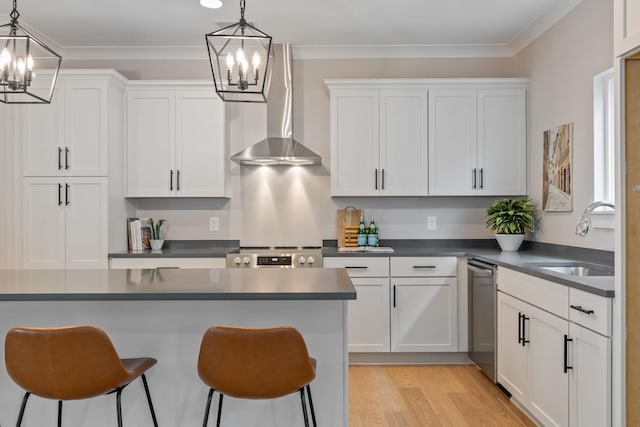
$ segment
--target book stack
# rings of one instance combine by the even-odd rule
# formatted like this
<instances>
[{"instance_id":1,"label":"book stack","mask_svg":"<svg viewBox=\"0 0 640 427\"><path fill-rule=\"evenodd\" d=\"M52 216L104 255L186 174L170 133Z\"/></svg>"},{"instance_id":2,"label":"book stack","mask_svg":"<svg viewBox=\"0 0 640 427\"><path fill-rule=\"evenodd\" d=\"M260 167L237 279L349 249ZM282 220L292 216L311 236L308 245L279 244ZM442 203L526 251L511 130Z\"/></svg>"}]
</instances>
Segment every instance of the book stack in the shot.
<instances>
[{"instance_id":1,"label":"book stack","mask_svg":"<svg viewBox=\"0 0 640 427\"><path fill-rule=\"evenodd\" d=\"M135 252L150 249L150 240L152 235L150 222L148 218L127 218L127 223L128 245L129 250Z\"/></svg>"}]
</instances>

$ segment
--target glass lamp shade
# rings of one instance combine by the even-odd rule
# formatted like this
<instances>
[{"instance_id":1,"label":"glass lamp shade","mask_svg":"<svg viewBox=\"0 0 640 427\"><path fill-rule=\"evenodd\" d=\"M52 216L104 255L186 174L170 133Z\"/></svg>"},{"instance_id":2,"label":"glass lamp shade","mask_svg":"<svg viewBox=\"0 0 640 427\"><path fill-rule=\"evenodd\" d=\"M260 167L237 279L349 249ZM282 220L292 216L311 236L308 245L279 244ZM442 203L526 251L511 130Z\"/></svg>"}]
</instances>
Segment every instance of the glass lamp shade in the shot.
<instances>
[{"instance_id":1,"label":"glass lamp shade","mask_svg":"<svg viewBox=\"0 0 640 427\"><path fill-rule=\"evenodd\" d=\"M25 30L17 23L0 26L0 102L7 104L50 104L62 58L38 39Z\"/></svg>"},{"instance_id":2,"label":"glass lamp shade","mask_svg":"<svg viewBox=\"0 0 640 427\"><path fill-rule=\"evenodd\" d=\"M270 85L273 61L272 38L268 35L257 29L242 19L240 22L207 34L205 36L216 92L224 102L266 102Z\"/></svg>"}]
</instances>

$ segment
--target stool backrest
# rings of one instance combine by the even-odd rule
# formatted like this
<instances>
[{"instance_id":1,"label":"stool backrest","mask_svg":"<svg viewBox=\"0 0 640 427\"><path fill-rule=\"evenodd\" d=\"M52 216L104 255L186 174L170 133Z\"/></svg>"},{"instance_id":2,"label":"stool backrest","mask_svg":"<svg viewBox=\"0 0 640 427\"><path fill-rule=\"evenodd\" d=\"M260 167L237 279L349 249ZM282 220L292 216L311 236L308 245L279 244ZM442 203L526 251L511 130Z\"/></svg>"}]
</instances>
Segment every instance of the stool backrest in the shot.
<instances>
[{"instance_id":1,"label":"stool backrest","mask_svg":"<svg viewBox=\"0 0 640 427\"><path fill-rule=\"evenodd\" d=\"M97 396L116 389L127 375L126 371L106 333L97 327L83 325L57 328L39 328L15 327L8 332L5 341L5 361L8 373L15 382L25 390L42 397L58 400L82 399Z\"/></svg>"},{"instance_id":2,"label":"stool backrest","mask_svg":"<svg viewBox=\"0 0 640 427\"><path fill-rule=\"evenodd\" d=\"M291 327L280 327L259 329L218 326L207 329L203 337L198 362L199 377L212 388L226 395L242 398L271 398L283 396L296 391L308 384L315 378L315 370L310 359L303 337L297 330Z\"/></svg>"}]
</instances>

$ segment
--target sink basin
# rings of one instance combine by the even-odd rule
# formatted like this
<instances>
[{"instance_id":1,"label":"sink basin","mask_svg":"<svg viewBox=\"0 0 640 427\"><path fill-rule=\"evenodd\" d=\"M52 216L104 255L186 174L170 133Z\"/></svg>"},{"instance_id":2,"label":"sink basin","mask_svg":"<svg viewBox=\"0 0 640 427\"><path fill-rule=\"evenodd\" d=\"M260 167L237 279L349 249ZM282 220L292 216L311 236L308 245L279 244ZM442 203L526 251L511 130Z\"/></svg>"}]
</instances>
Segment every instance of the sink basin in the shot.
<instances>
[{"instance_id":1,"label":"sink basin","mask_svg":"<svg viewBox=\"0 0 640 427\"><path fill-rule=\"evenodd\" d=\"M585 263L529 263L533 266L554 272L567 275L581 277L612 276L614 275L614 269L609 267L595 264Z\"/></svg>"}]
</instances>

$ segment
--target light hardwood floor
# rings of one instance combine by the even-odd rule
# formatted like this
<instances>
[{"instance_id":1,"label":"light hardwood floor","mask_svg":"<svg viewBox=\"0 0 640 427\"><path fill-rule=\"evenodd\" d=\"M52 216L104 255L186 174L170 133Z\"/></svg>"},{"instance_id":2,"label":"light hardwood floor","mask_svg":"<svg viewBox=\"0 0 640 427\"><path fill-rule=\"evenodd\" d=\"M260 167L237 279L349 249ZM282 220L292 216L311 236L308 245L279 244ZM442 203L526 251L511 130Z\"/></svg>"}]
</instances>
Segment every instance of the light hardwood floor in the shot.
<instances>
[{"instance_id":1,"label":"light hardwood floor","mask_svg":"<svg viewBox=\"0 0 640 427\"><path fill-rule=\"evenodd\" d=\"M449 426L461 427L536 426L514 404L473 365L441 365L373 366L351 365L349 369L349 407L350 427L401 427Z\"/></svg>"}]
</instances>

